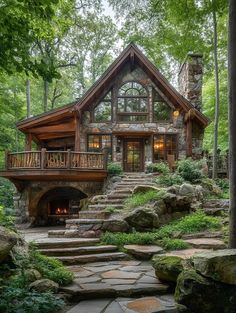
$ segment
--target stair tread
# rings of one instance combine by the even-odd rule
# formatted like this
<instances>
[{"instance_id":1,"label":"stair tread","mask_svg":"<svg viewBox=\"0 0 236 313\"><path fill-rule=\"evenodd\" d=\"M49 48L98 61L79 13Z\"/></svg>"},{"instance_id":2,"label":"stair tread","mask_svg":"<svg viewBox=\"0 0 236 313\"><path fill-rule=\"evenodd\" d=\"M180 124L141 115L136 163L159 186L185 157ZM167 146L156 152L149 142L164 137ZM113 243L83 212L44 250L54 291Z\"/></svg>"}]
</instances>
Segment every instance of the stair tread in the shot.
<instances>
[{"instance_id":1,"label":"stair tread","mask_svg":"<svg viewBox=\"0 0 236 313\"><path fill-rule=\"evenodd\" d=\"M64 263L69 265L69 264L88 263L104 261L109 261L122 260L126 259L127 260L131 258L126 254L122 252L111 252L109 253L103 253L91 254L76 256L56 256L57 259Z\"/></svg>"}]
</instances>

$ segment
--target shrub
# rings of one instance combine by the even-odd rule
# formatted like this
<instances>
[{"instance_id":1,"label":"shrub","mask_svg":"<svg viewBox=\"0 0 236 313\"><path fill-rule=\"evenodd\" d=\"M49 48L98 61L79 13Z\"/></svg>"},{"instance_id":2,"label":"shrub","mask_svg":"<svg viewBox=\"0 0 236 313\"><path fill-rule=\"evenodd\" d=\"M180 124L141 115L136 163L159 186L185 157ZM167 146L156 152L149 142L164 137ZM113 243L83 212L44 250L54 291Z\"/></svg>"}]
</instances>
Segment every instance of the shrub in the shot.
<instances>
[{"instance_id":1,"label":"shrub","mask_svg":"<svg viewBox=\"0 0 236 313\"><path fill-rule=\"evenodd\" d=\"M31 250L31 258L33 267L39 271L42 275L44 277L52 280L56 282L61 285L66 285L70 284L73 280L73 275L70 271L66 270L62 263L58 260L54 258L48 257L43 255L38 252L33 250L32 252Z\"/></svg>"},{"instance_id":2,"label":"shrub","mask_svg":"<svg viewBox=\"0 0 236 313\"><path fill-rule=\"evenodd\" d=\"M34 291L30 291L26 288L15 288L17 287L7 285L1 288L0 293L0 313L31 313L35 312L40 313L52 313L57 312L62 309L64 305L64 301L58 298L54 295L50 293L39 293Z\"/></svg>"},{"instance_id":3,"label":"shrub","mask_svg":"<svg viewBox=\"0 0 236 313\"><path fill-rule=\"evenodd\" d=\"M14 221L14 217L10 215L7 214L6 210L2 207L0 205L0 225L5 227L8 228L15 230Z\"/></svg>"},{"instance_id":4,"label":"shrub","mask_svg":"<svg viewBox=\"0 0 236 313\"><path fill-rule=\"evenodd\" d=\"M140 193L142 192L133 195L129 198L127 199L125 203L128 208L133 208L137 207L142 206L151 201L154 201L160 199L164 192L160 191L151 190L146 192Z\"/></svg>"},{"instance_id":5,"label":"shrub","mask_svg":"<svg viewBox=\"0 0 236 313\"><path fill-rule=\"evenodd\" d=\"M15 190L14 186L11 182L6 179L0 177L0 206L2 206L6 208L12 208L14 207L13 198L14 190Z\"/></svg>"},{"instance_id":6,"label":"shrub","mask_svg":"<svg viewBox=\"0 0 236 313\"><path fill-rule=\"evenodd\" d=\"M116 245L121 247L127 244L138 244L142 245L149 244L157 244L161 245L164 249L187 249L186 243L181 240L172 238L178 231L181 234L195 233L200 231L220 229L221 227L221 222L219 218L215 217L207 216L203 211L198 211L190 215L184 217L167 225L163 226L158 230L154 232L144 232L122 233L112 233L106 232L101 238L101 242L112 245Z\"/></svg>"},{"instance_id":7,"label":"shrub","mask_svg":"<svg viewBox=\"0 0 236 313\"><path fill-rule=\"evenodd\" d=\"M121 247L127 244L141 244L139 245L151 244L156 243L156 240L155 233L150 232L146 232L140 233L142 232L124 233L113 233L107 232L101 236L101 242L105 243L106 244L115 245Z\"/></svg>"},{"instance_id":8,"label":"shrub","mask_svg":"<svg viewBox=\"0 0 236 313\"><path fill-rule=\"evenodd\" d=\"M168 237L164 238L160 241L160 245L166 250L180 250L187 249L191 246L189 244L184 241L180 239L178 239L166 238Z\"/></svg>"},{"instance_id":9,"label":"shrub","mask_svg":"<svg viewBox=\"0 0 236 313\"><path fill-rule=\"evenodd\" d=\"M183 234L193 233L201 231L210 230L220 229L221 227L221 223L220 219L216 217L208 216L202 211L198 210L200 211L195 212L169 224L161 227L158 231L158 238L171 237L176 232L180 232Z\"/></svg>"},{"instance_id":10,"label":"shrub","mask_svg":"<svg viewBox=\"0 0 236 313\"><path fill-rule=\"evenodd\" d=\"M170 171L169 166L165 163L163 162L159 162L161 163L152 163L148 165L147 165L146 169L148 173L158 173L166 175L171 172Z\"/></svg>"},{"instance_id":11,"label":"shrub","mask_svg":"<svg viewBox=\"0 0 236 313\"><path fill-rule=\"evenodd\" d=\"M178 162L177 168L177 172L184 180L189 182L194 183L200 182L203 177L202 170L202 165L201 161L195 161L191 159L186 159Z\"/></svg>"},{"instance_id":12,"label":"shrub","mask_svg":"<svg viewBox=\"0 0 236 313\"><path fill-rule=\"evenodd\" d=\"M167 175L161 175L156 179L156 183L159 185L163 186L167 186L167 187L175 185L181 185L184 181L184 180L180 175L176 174L171 174Z\"/></svg>"},{"instance_id":13,"label":"shrub","mask_svg":"<svg viewBox=\"0 0 236 313\"><path fill-rule=\"evenodd\" d=\"M112 176L121 175L123 172L121 165L118 163L109 163L107 167L108 174Z\"/></svg>"}]
</instances>

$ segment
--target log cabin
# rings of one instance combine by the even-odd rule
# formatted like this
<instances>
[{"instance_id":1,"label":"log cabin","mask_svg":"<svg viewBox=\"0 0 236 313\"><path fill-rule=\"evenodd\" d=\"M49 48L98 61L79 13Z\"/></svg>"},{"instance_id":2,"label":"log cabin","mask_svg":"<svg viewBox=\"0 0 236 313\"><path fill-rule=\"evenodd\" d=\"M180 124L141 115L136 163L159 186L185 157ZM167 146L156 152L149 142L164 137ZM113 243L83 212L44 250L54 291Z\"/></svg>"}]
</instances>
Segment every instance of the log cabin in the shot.
<instances>
[{"instance_id":1,"label":"log cabin","mask_svg":"<svg viewBox=\"0 0 236 313\"><path fill-rule=\"evenodd\" d=\"M208 124L208 120L202 112L202 81L203 67L201 54L189 53L181 67L178 75L179 91L176 90L160 72L146 57L135 44L130 44L126 48L86 93L79 100L54 110L20 121L17 125L18 129L26 135L25 151L20 152L6 153L6 168L0 174L14 183L18 192L14 199L19 222L30 222L36 225L46 225L54 216L67 217L71 214L76 214L83 201L93 195L101 193L107 176L107 162L118 162L122 167L124 172L144 172L147 164L163 161L168 162L171 167L176 160L188 157L197 157L201 155L204 129ZM32 150L32 143L37 144L37 149Z\"/></svg>"}]
</instances>

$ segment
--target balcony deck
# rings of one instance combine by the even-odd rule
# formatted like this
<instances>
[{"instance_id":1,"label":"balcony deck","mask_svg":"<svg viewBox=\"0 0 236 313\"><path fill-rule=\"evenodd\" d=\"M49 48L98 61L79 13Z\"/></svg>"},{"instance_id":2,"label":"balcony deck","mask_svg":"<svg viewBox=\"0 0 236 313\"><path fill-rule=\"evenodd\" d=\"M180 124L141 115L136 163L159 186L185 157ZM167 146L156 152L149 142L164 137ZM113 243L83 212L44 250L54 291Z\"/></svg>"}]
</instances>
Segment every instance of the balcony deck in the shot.
<instances>
[{"instance_id":1,"label":"balcony deck","mask_svg":"<svg viewBox=\"0 0 236 313\"><path fill-rule=\"evenodd\" d=\"M26 151L14 153L7 153L6 156L5 170L0 171L0 176L10 179L12 181L41 180L58 180L81 181L102 181L107 175L107 158L105 153L78 152L69 150L65 151L47 151L45 148L40 151Z\"/></svg>"}]
</instances>

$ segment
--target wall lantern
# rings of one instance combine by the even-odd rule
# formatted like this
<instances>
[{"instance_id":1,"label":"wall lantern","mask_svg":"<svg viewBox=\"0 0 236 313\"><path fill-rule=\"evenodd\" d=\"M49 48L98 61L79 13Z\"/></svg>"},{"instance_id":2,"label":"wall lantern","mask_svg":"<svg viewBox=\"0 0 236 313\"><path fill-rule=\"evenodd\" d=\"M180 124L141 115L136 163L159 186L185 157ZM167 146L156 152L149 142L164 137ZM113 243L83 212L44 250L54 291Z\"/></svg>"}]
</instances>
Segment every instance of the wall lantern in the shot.
<instances>
[{"instance_id":1,"label":"wall lantern","mask_svg":"<svg viewBox=\"0 0 236 313\"><path fill-rule=\"evenodd\" d=\"M117 143L120 144L121 144L121 138L119 137L117 137Z\"/></svg>"},{"instance_id":2,"label":"wall lantern","mask_svg":"<svg viewBox=\"0 0 236 313\"><path fill-rule=\"evenodd\" d=\"M178 110L174 110L176 111L173 111L173 117L176 118L179 116L180 112Z\"/></svg>"}]
</instances>

